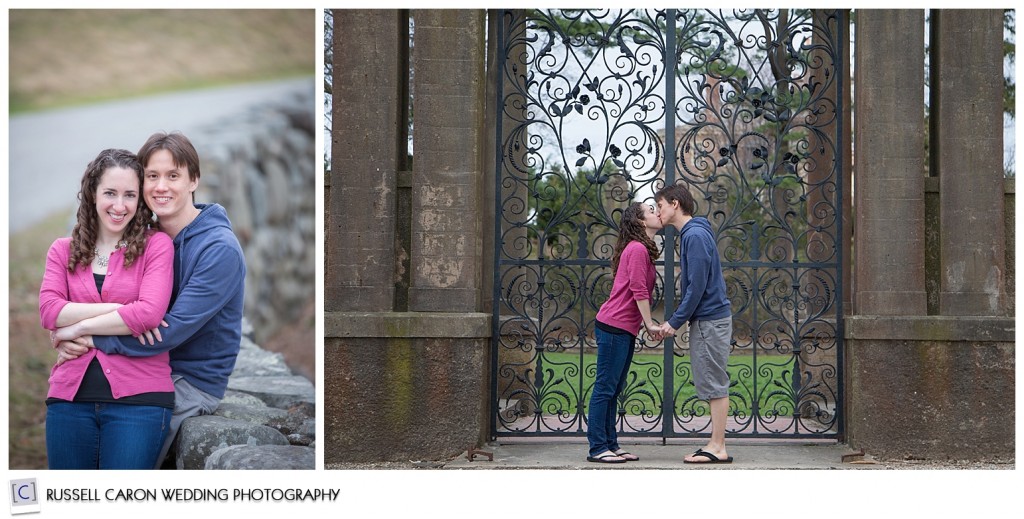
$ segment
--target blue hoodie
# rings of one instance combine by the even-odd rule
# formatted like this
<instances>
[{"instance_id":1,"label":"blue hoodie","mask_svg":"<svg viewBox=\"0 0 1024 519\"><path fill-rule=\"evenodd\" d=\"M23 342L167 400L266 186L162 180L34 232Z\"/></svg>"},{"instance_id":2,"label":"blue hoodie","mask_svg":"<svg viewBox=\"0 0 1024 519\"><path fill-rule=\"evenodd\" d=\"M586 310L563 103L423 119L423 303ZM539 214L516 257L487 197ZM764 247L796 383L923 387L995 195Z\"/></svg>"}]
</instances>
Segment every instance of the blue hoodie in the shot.
<instances>
[{"instance_id":1,"label":"blue hoodie","mask_svg":"<svg viewBox=\"0 0 1024 519\"><path fill-rule=\"evenodd\" d=\"M175 251L174 282L171 307L164 319L170 326L160 329L163 340L152 346L141 345L136 338L129 336L93 336L95 346L106 353L133 356L149 356L169 349L172 374L182 375L193 386L216 398L222 399L240 347L243 309L245 267L244 255L223 207L217 204L195 204L201 213L176 235L173 241Z\"/></svg>"},{"instance_id":2,"label":"blue hoodie","mask_svg":"<svg viewBox=\"0 0 1024 519\"><path fill-rule=\"evenodd\" d=\"M680 287L681 301L676 311L668 321L673 328L678 329L686 322L696 320L714 320L731 316L730 302L726 296L726 288L715 238L708 220L703 217L693 217L681 230L679 239Z\"/></svg>"}]
</instances>

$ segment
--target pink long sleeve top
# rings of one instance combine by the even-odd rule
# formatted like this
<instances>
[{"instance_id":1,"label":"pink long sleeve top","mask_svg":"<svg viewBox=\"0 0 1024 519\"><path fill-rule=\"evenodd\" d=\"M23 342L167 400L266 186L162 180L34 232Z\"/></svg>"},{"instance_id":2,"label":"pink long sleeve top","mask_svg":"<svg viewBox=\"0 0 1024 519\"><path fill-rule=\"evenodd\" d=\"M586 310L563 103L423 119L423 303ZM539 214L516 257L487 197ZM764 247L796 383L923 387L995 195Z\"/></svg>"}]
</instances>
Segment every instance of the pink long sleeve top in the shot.
<instances>
[{"instance_id":1,"label":"pink long sleeve top","mask_svg":"<svg viewBox=\"0 0 1024 519\"><path fill-rule=\"evenodd\" d=\"M111 255L107 274L102 287L102 294L98 292L91 268L78 266L72 274L68 272L67 265L70 254L70 237L60 238L49 249L39 300L41 323L44 329L55 330L58 315L68 303L118 303L125 305L116 310L135 336L158 326L168 308L173 285L173 266L174 250L170 236L161 232L152 232L149 236L144 251L128 269L124 267L123 249L118 249ZM91 359L97 358L109 382L115 399L147 392L174 392L174 387L170 377L169 354L165 352L147 357L131 357L119 355L108 355L92 347L88 353L74 360L55 366L51 371L48 397L71 401L75 396Z\"/></svg>"},{"instance_id":2,"label":"pink long sleeve top","mask_svg":"<svg viewBox=\"0 0 1024 519\"><path fill-rule=\"evenodd\" d=\"M630 241L622 251L609 298L601 307L596 317L600 322L638 335L643 325L643 319L636 302L642 300L651 300L656 277L654 265L645 246L637 241Z\"/></svg>"}]
</instances>

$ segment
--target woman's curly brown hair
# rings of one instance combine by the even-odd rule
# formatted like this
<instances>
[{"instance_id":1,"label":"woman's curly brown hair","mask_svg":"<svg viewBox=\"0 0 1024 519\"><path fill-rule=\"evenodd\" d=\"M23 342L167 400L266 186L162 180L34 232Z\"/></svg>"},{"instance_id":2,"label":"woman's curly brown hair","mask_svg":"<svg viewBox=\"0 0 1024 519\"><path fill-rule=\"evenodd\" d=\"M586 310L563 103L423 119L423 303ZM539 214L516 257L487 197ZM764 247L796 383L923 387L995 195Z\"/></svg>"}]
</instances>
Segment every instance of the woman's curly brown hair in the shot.
<instances>
[{"instance_id":1,"label":"woman's curly brown hair","mask_svg":"<svg viewBox=\"0 0 1024 519\"><path fill-rule=\"evenodd\" d=\"M77 214L77 222L72 232L68 265L69 272L73 272L78 266L88 268L95 258L95 248L99 227L96 202L96 195L100 179L107 170L113 168L123 168L135 171L139 182L139 201L135 215L125 228L121 239L126 245L124 252L124 267L129 267L143 252L147 240L146 232L152 220L152 213L142 197L143 169L136 155L123 149L105 149L87 167L82 178L80 191L78 197L80 202Z\"/></svg>"},{"instance_id":2,"label":"woman's curly brown hair","mask_svg":"<svg viewBox=\"0 0 1024 519\"><path fill-rule=\"evenodd\" d=\"M623 212L619 224L619 232L612 260L612 271L614 276L617 269L622 252L630 241L638 241L646 247L652 262L656 261L660 253L656 244L646 233L646 228L643 221L646 208L643 203L635 202L627 207Z\"/></svg>"}]
</instances>

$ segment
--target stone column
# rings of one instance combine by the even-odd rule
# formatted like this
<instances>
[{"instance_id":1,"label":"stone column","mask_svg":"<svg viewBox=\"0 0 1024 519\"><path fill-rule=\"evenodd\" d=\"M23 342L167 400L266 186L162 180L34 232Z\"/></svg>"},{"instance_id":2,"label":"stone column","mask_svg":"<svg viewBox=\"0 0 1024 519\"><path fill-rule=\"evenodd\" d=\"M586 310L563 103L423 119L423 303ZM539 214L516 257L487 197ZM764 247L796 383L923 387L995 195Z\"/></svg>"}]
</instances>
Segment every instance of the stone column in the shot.
<instances>
[{"instance_id":1,"label":"stone column","mask_svg":"<svg viewBox=\"0 0 1024 519\"><path fill-rule=\"evenodd\" d=\"M1014 320L994 314L967 317L968 312L997 312L1002 283L1000 278L1004 251L1001 158L1001 10L940 12L933 16L932 59L932 89L930 147L933 178L924 179L920 157L922 129L918 120L923 108L909 100L921 97L921 55L923 15L920 11L890 11L858 10L856 47L857 172L856 315L845 319L846 442L882 458L1012 460L1014 455ZM927 305L925 295L918 296L920 263L925 259L918 233L908 237L908 221L917 232L920 198L927 190L930 204L942 205L939 211L928 211L929 246L941 248L941 301ZM898 291L889 303L876 295L888 284ZM947 313L957 315L926 315L929 306ZM902 266L889 264L888 259L899 254ZM940 263L929 250L928 266ZM941 223L934 222L935 212L941 213ZM886 247L880 236L893 238Z\"/></svg>"},{"instance_id":2,"label":"stone column","mask_svg":"<svg viewBox=\"0 0 1024 519\"><path fill-rule=\"evenodd\" d=\"M401 58L408 48L407 21L398 10L342 10L334 16L334 38L332 159L329 210L326 220L325 311L391 311L394 297L394 243L396 175L406 151L401 117L405 90L405 70L400 67Z\"/></svg>"},{"instance_id":3,"label":"stone column","mask_svg":"<svg viewBox=\"0 0 1024 519\"><path fill-rule=\"evenodd\" d=\"M416 23L413 98L415 118L413 133L414 156L412 217L410 311L472 312L476 309L480 291L481 233L484 219L480 213L479 186L483 179L478 156L482 151L484 106L484 10L417 10L412 12Z\"/></svg>"},{"instance_id":4,"label":"stone column","mask_svg":"<svg viewBox=\"0 0 1024 519\"><path fill-rule=\"evenodd\" d=\"M937 24L937 61L931 65L937 80L937 136L933 136L940 180L940 201L941 283L939 309L941 315L999 316L1005 313L1005 250L1004 211L1002 95L1002 10L938 10L931 23Z\"/></svg>"},{"instance_id":5,"label":"stone column","mask_svg":"<svg viewBox=\"0 0 1024 519\"><path fill-rule=\"evenodd\" d=\"M328 296L324 314L325 463L448 459L484 439L487 428L487 355L492 329L491 315L476 312L481 274L481 142L483 138L484 44L483 11L414 11L413 89L415 106L414 171L404 171L407 151L405 105L407 100L409 11L340 11L334 29L351 45L334 50L346 62L364 56L350 67L335 63L359 87L335 88L335 105L350 106L351 115L333 115L339 135L353 134L362 141L335 144L328 240L328 265L348 262L360 265L348 275L379 288L372 305L357 306L336 296L334 307ZM350 246L347 240L360 239L359 232L384 227L392 234ZM362 169L379 174L352 177L350 162L365 155L375 157L375 163L363 158ZM347 203L357 205L355 211L336 198L340 186L352 190ZM394 247L384 258L379 256L378 244ZM356 229L338 241L342 229ZM409 279L407 301L404 280ZM402 268L409 256L409 271Z\"/></svg>"},{"instance_id":6,"label":"stone column","mask_svg":"<svg viewBox=\"0 0 1024 519\"><path fill-rule=\"evenodd\" d=\"M923 105L924 13L920 10L858 10L856 28L857 51L855 57L857 124L855 158L857 181L856 192L856 292L854 302L858 315L926 315L926 296L924 274L924 109Z\"/></svg>"}]
</instances>

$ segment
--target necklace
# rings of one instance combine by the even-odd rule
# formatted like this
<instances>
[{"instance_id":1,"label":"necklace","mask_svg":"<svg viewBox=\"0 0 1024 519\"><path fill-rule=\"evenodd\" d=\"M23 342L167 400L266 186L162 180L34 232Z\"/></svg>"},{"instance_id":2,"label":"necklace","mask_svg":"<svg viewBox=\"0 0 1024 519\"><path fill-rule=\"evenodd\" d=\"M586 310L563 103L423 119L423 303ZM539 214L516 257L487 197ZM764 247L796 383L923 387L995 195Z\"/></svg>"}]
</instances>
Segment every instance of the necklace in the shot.
<instances>
[{"instance_id":1,"label":"necklace","mask_svg":"<svg viewBox=\"0 0 1024 519\"><path fill-rule=\"evenodd\" d=\"M118 249L123 248L127 246L126 242L122 240L116 244L113 250L108 255L104 256L99 254L98 247L94 249L95 261L99 267L104 268L108 267L110 254L111 254Z\"/></svg>"}]
</instances>

